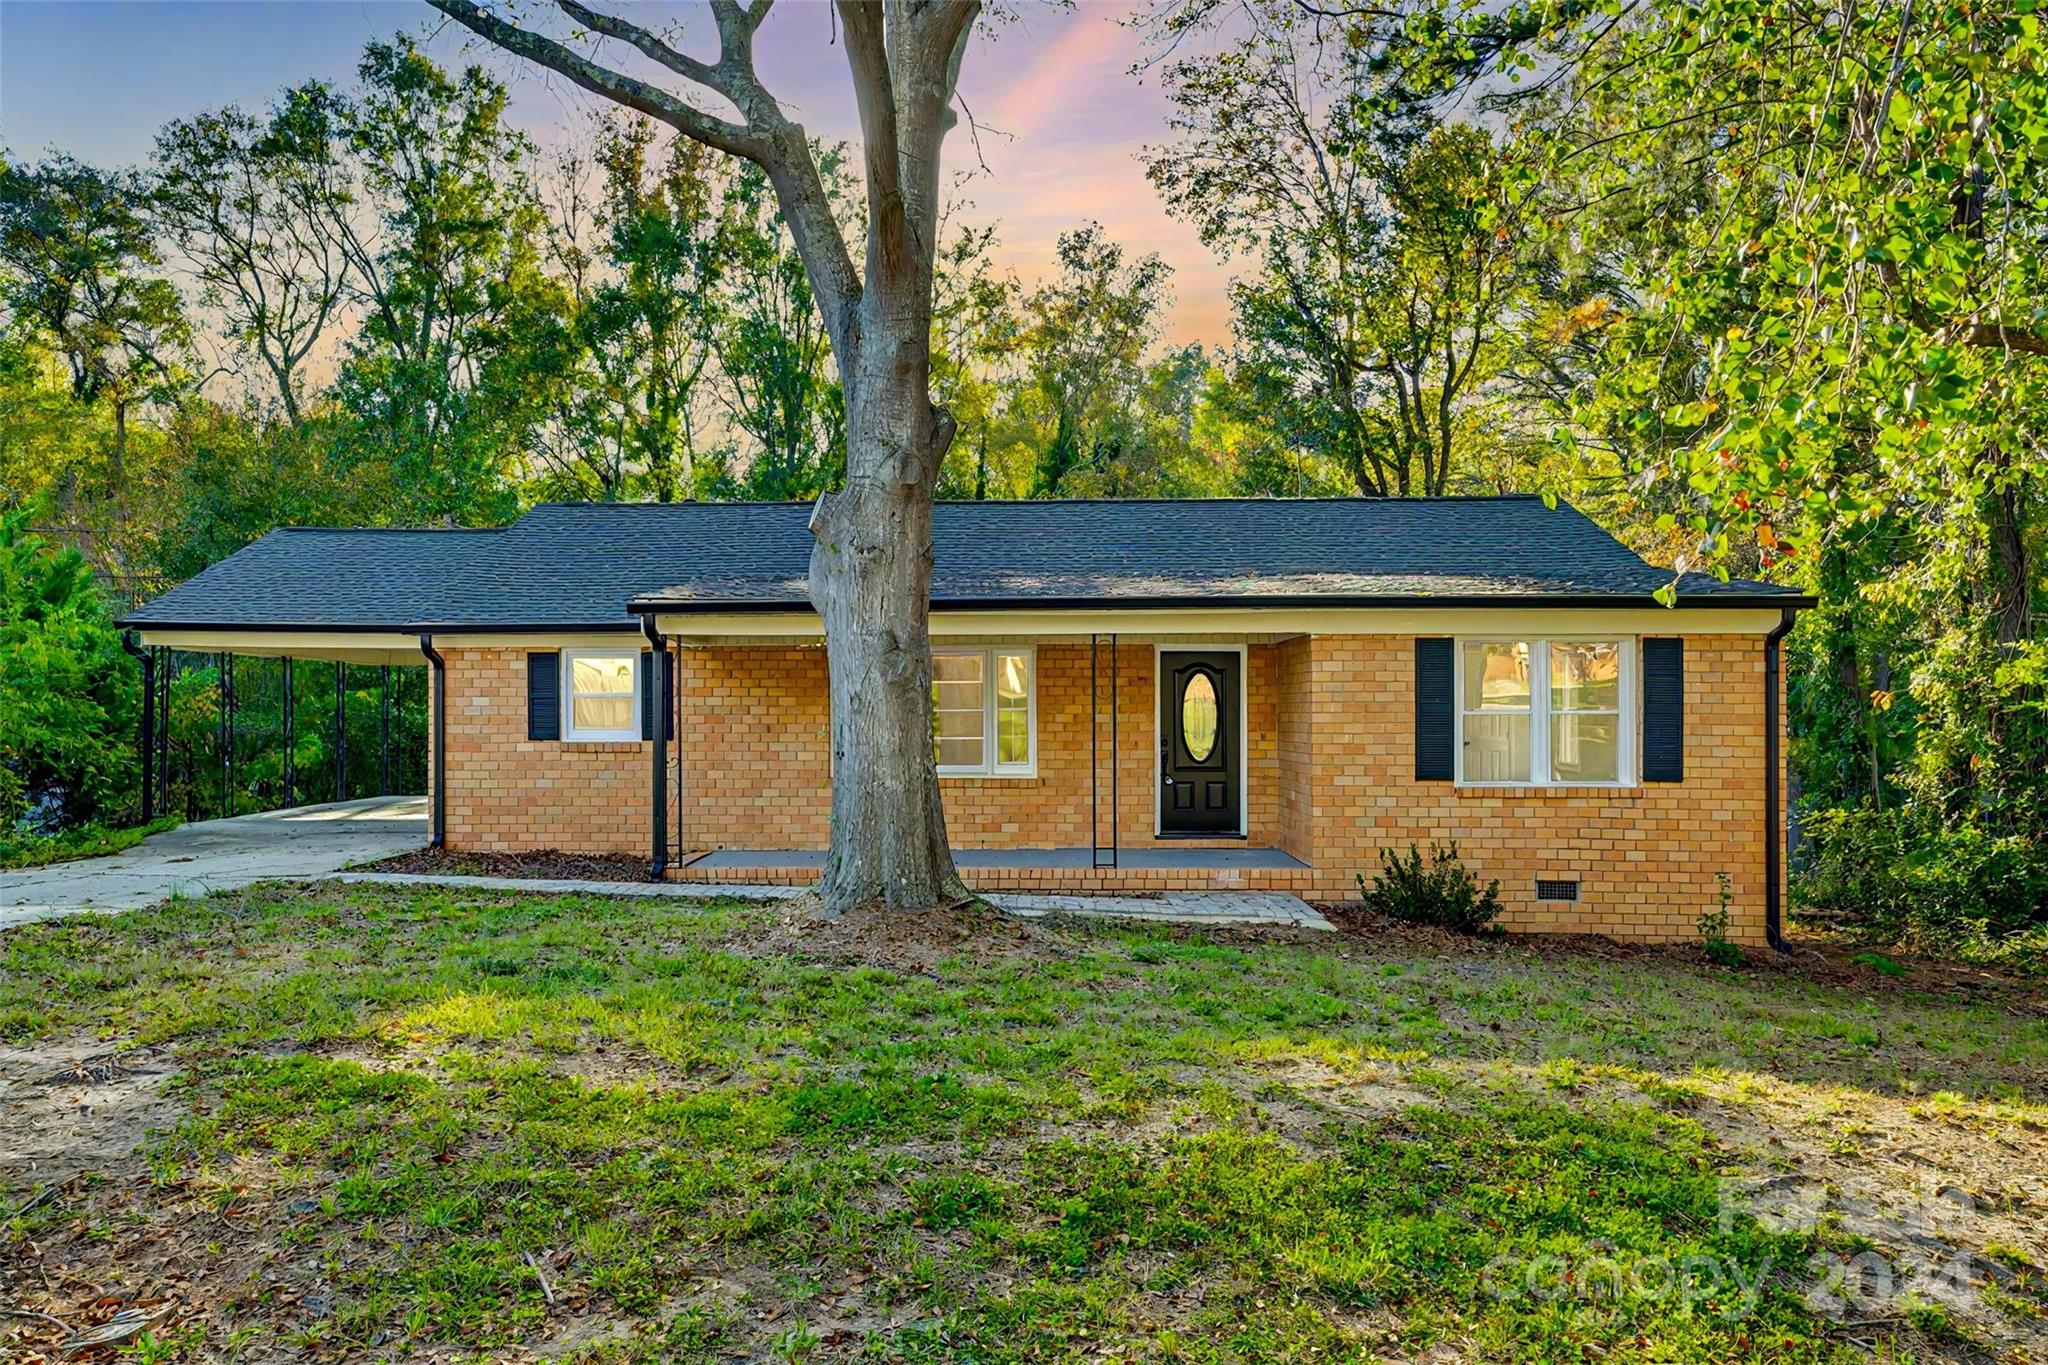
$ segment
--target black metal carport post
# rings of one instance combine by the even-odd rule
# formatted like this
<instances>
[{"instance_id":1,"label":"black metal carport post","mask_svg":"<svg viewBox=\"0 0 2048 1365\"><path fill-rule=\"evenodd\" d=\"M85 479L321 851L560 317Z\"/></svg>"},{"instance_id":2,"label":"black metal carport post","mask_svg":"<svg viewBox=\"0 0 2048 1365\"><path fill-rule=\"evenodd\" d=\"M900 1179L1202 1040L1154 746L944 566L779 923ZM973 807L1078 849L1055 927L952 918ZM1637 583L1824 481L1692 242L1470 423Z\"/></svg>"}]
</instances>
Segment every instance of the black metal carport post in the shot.
<instances>
[{"instance_id":1,"label":"black metal carport post","mask_svg":"<svg viewBox=\"0 0 2048 1365\"><path fill-rule=\"evenodd\" d=\"M338 802L346 799L346 756L345 701L345 661L337 660L335 664L334 766L334 800Z\"/></svg>"},{"instance_id":2,"label":"black metal carport post","mask_svg":"<svg viewBox=\"0 0 2048 1365\"><path fill-rule=\"evenodd\" d=\"M296 780L295 753L295 723L294 664L291 656L284 656L281 660L282 690L282 716L285 752L283 765L284 779L284 807L289 808L295 804Z\"/></svg>"},{"instance_id":3,"label":"black metal carport post","mask_svg":"<svg viewBox=\"0 0 2048 1365\"><path fill-rule=\"evenodd\" d=\"M121 639L124 650L137 659L140 666L143 700L139 741L141 753L141 820L146 823L155 817L156 761L156 662L153 649L145 649L139 645L136 631L123 632Z\"/></svg>"},{"instance_id":4,"label":"black metal carport post","mask_svg":"<svg viewBox=\"0 0 2048 1365\"><path fill-rule=\"evenodd\" d=\"M159 678L159 707L157 733L159 756L157 771L160 787L157 804L158 811L167 815L170 811L172 786L170 772L171 746L170 736L171 698L176 676L176 658L167 646L160 649Z\"/></svg>"}]
</instances>

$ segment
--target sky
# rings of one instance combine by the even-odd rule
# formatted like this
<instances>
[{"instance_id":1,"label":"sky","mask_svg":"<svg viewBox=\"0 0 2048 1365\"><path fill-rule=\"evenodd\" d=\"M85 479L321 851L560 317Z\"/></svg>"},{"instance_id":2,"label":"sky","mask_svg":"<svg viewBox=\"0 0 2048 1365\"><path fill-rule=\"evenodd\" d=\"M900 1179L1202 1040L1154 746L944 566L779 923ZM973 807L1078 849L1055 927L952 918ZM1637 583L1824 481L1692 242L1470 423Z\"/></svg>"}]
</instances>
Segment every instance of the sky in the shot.
<instances>
[{"instance_id":1,"label":"sky","mask_svg":"<svg viewBox=\"0 0 2048 1365\"><path fill-rule=\"evenodd\" d=\"M146 160L155 132L167 120L232 103L259 109L280 87L316 76L347 86L363 44L398 31L434 34L428 49L444 63L480 62L511 87L513 121L545 146L567 135L597 103L596 97L482 43L415 0L0 0L0 147L29 160L54 147L97 165L139 165ZM1188 226L1169 219L1143 173L1139 149L1166 136L1167 104L1154 75L1131 73L1146 51L1121 2L1083 0L1065 9L1020 0L1018 18L978 37L962 70L961 95L980 126L979 152L988 169L956 188L964 220L999 224L999 259L1029 285L1049 270L1058 234L1093 218L1135 255L1154 250L1174 269L1175 298L1164 340L1221 344L1229 339L1226 272ZM816 137L851 138L858 132L850 87L824 0L782 0L756 39L763 81ZM692 5L640 4L632 16L651 27L680 21L687 50L706 55L716 47L708 16ZM974 170L977 150L964 122L946 144L949 172ZM608 44L605 56L624 61L624 49Z\"/></svg>"}]
</instances>

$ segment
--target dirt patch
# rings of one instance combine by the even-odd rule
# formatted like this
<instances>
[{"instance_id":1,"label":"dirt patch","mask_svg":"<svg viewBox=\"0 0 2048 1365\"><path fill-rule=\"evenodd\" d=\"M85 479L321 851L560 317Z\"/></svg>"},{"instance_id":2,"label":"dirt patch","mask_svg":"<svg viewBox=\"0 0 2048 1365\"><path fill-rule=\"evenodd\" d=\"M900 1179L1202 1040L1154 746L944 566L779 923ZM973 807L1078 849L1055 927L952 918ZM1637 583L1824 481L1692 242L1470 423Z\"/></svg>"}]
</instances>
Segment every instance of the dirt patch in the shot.
<instances>
[{"instance_id":1,"label":"dirt patch","mask_svg":"<svg viewBox=\"0 0 2048 1365\"><path fill-rule=\"evenodd\" d=\"M539 879L562 879L639 882L650 881L648 859L623 854L589 855L550 850L516 853L461 852L428 848L418 849L355 867L353 871Z\"/></svg>"},{"instance_id":2,"label":"dirt patch","mask_svg":"<svg viewBox=\"0 0 2048 1365\"><path fill-rule=\"evenodd\" d=\"M827 913L819 895L807 894L776 904L774 922L765 934L754 936L746 951L758 955L787 953L836 964L920 973L970 951L977 956L1063 956L1073 951L1069 936L1055 927L1018 920L978 900L919 912L894 912L877 903L834 916Z\"/></svg>"},{"instance_id":3,"label":"dirt patch","mask_svg":"<svg viewBox=\"0 0 2048 1365\"><path fill-rule=\"evenodd\" d=\"M1784 950L1746 949L1744 968L1772 977L1790 977L1867 994L1938 994L1993 1003L2029 1015L2048 1015L2048 980L1894 948L1882 948L1838 935L1794 931L1786 933ZM1340 930L1395 950L1482 960L1504 960L1518 956L1539 959L1594 959L1618 963L1679 962L1706 968L1715 966L1698 945L1682 943L1630 943L1595 935L1547 934L1503 934L1482 938L1394 920L1370 911L1360 902L1317 903L1316 908Z\"/></svg>"},{"instance_id":4,"label":"dirt patch","mask_svg":"<svg viewBox=\"0 0 2048 1365\"><path fill-rule=\"evenodd\" d=\"M88 1037L37 1044L34 1048L0 1047L0 1135L0 1170L20 1186L59 1186L87 1172L103 1170L126 1162L152 1133L174 1126L182 1109L160 1093L173 1068L168 1055L155 1049L110 1049L106 1042Z\"/></svg>"},{"instance_id":5,"label":"dirt patch","mask_svg":"<svg viewBox=\"0 0 2048 1365\"><path fill-rule=\"evenodd\" d=\"M1865 1243L1866 1251L1819 1258L1809 1268L1815 1306L1835 1316L1877 1321L1902 1317L1913 1302L1937 1304L1979 1340L2014 1359L2036 1359L2048 1350L2048 1309L2042 1267L2048 1263L2048 1134L2034 1112L1995 1105L1961 1105L1748 1079L1735 1083L1689 1082L1700 1095L1679 1107L1739 1156L1726 1190L1732 1204L1772 1226L1800 1232L1829 1224Z\"/></svg>"}]
</instances>

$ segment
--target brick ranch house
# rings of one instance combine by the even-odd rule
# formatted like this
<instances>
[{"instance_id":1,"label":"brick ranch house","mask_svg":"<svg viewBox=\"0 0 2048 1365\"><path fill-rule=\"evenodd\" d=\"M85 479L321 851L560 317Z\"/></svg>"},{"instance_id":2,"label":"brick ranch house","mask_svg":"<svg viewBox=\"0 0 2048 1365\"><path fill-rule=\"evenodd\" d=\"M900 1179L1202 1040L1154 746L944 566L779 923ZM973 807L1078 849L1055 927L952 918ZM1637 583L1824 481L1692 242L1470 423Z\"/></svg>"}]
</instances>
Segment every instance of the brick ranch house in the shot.
<instances>
[{"instance_id":1,"label":"brick ranch house","mask_svg":"<svg viewBox=\"0 0 2048 1365\"><path fill-rule=\"evenodd\" d=\"M1728 879L1733 938L1775 941L1783 876L1778 643L1805 598L1770 584L1687 575L1669 608L1653 597L1670 580L1571 508L1509 498L940 503L934 515L933 732L951 839L966 880L985 890L1273 889L1344 900L1384 848L1453 838L1478 876L1500 880L1508 928L1687 940ZM807 594L807 504L542 505L502 530L278 530L124 618L143 645L432 667L432 839L452 850L618 852L649 855L654 875L694 881L810 882L827 846L832 770L825 649Z\"/></svg>"}]
</instances>

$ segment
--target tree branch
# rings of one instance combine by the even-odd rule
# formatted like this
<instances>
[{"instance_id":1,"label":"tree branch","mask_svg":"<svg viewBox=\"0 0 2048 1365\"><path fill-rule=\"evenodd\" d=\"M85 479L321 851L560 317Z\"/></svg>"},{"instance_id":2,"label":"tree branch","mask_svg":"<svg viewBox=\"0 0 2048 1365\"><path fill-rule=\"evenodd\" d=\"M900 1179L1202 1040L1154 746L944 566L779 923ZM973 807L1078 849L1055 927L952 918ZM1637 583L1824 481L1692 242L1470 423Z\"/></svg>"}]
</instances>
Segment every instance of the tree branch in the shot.
<instances>
[{"instance_id":1,"label":"tree branch","mask_svg":"<svg viewBox=\"0 0 2048 1365\"><path fill-rule=\"evenodd\" d=\"M714 0L713 9L722 41L719 61L711 66L677 52L636 25L601 14L574 0L558 0L564 10L596 32L621 38L701 86L734 102L747 121L744 125L718 118L642 81L593 62L565 44L502 19L471 0L427 0L434 7L497 46L535 62L604 97L662 121L693 140L759 165L767 174L813 286L813 293L843 364L851 362L855 310L863 290L802 127L788 119L758 80L752 66L752 38L773 0L758 0L744 6L733 0Z\"/></svg>"},{"instance_id":2,"label":"tree branch","mask_svg":"<svg viewBox=\"0 0 2048 1365\"><path fill-rule=\"evenodd\" d=\"M728 94L721 83L720 73L713 65L691 57L658 38L647 29L614 16L593 10L575 0L556 0L558 7L577 23L601 35L627 42L653 60L687 78L723 94Z\"/></svg>"},{"instance_id":3,"label":"tree branch","mask_svg":"<svg viewBox=\"0 0 2048 1365\"><path fill-rule=\"evenodd\" d=\"M761 162L767 149L754 130L712 116L631 76L600 66L559 42L501 19L470 0L427 0L430 5L503 49L541 64L594 92L673 126L684 135L730 154Z\"/></svg>"},{"instance_id":4,"label":"tree branch","mask_svg":"<svg viewBox=\"0 0 2048 1365\"><path fill-rule=\"evenodd\" d=\"M897 101L887 48L883 7L868 0L839 0L836 7L844 27L848 62L853 71L870 199L871 245L890 251L903 242L904 213L902 164L897 122Z\"/></svg>"}]
</instances>

